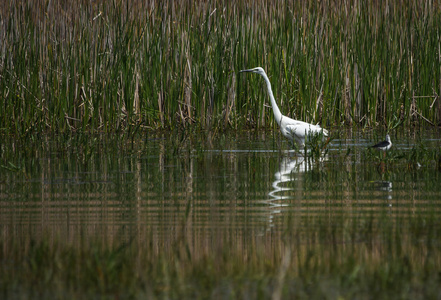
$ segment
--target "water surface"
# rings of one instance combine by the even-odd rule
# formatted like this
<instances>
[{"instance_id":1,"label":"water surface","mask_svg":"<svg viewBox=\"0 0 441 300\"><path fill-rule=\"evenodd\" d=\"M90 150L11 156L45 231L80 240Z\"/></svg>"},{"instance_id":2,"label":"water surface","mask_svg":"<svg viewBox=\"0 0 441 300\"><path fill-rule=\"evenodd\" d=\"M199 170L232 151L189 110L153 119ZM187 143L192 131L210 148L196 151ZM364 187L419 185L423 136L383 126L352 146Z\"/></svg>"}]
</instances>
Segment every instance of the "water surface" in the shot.
<instances>
[{"instance_id":1,"label":"water surface","mask_svg":"<svg viewBox=\"0 0 441 300\"><path fill-rule=\"evenodd\" d=\"M288 142L281 138L280 134L247 132L214 136L202 134L200 138L184 137L178 140L169 136L148 136L123 142L105 138L90 139L85 147L67 142L60 143L48 138L33 143L29 149L16 149L13 143L4 143L0 189L0 224L4 231L15 235L50 233L74 242L79 234L83 237L101 235L116 239L147 235L154 238L160 248L185 230L185 234L195 246L226 238L242 242L248 237L260 236L277 243L277 236L289 237L286 231L308 232L320 224L327 224L343 232L348 227L374 226L380 231L382 222L390 219L398 226L407 227L410 219L432 217L441 218L441 181L437 158L440 142L435 131L426 131L418 134L392 134L393 148L386 156L368 148L384 137L383 133L364 132L344 132L336 134L329 145L327 154L319 159L308 158L304 153L292 150Z\"/></svg>"}]
</instances>

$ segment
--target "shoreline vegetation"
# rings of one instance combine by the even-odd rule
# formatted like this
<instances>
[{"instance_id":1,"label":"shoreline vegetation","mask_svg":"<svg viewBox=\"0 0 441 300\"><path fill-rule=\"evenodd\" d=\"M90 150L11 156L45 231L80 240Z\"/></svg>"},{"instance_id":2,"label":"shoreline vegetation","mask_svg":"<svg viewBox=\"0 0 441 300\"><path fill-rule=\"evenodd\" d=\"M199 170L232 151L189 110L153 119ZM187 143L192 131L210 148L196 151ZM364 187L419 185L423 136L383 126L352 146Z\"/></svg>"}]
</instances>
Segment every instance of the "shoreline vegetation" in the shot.
<instances>
[{"instance_id":1,"label":"shoreline vegetation","mask_svg":"<svg viewBox=\"0 0 441 300\"><path fill-rule=\"evenodd\" d=\"M13 0L0 3L0 106L0 129L2 134L21 136L37 133L100 132L132 132L142 129L200 129L219 130L245 128L263 128L275 125L262 81L238 75L240 69L262 66L269 75L278 104L285 114L304 121L321 124L325 128L344 125L381 126L389 130L401 126L409 127L414 124L437 125L441 124L441 101L439 97L441 86L441 7L438 1L398 1L394 2L360 1L355 4L350 1L313 1L277 2L255 1L223 2L89 1L73 0L61 3L48 1L23 1Z\"/></svg>"}]
</instances>

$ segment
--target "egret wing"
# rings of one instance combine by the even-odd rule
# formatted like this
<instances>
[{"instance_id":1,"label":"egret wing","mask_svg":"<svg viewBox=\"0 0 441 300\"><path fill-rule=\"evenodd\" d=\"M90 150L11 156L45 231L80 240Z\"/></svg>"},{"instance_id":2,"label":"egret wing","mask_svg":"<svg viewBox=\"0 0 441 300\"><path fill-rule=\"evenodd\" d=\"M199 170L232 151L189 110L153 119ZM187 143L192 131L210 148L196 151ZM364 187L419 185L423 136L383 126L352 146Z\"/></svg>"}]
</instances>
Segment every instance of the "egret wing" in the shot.
<instances>
[{"instance_id":1,"label":"egret wing","mask_svg":"<svg viewBox=\"0 0 441 300\"><path fill-rule=\"evenodd\" d=\"M307 133L308 129L308 124L300 121L301 122L293 122L290 124L286 125L285 130L286 130L286 134L290 136L292 140L294 140L300 145L304 145L305 137Z\"/></svg>"}]
</instances>

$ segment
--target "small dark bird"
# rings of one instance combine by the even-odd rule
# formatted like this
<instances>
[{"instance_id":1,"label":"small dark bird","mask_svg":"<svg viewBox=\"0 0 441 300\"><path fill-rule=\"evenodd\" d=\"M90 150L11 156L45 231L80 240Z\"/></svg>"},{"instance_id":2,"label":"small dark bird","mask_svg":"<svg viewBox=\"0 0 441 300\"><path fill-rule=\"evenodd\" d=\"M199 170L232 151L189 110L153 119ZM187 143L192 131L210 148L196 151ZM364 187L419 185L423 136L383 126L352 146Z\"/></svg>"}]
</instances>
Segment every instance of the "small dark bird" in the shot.
<instances>
[{"instance_id":1,"label":"small dark bird","mask_svg":"<svg viewBox=\"0 0 441 300\"><path fill-rule=\"evenodd\" d=\"M387 133L386 138L386 140L379 143L371 147L382 151L386 151L390 149L392 147L392 143L389 135Z\"/></svg>"}]
</instances>

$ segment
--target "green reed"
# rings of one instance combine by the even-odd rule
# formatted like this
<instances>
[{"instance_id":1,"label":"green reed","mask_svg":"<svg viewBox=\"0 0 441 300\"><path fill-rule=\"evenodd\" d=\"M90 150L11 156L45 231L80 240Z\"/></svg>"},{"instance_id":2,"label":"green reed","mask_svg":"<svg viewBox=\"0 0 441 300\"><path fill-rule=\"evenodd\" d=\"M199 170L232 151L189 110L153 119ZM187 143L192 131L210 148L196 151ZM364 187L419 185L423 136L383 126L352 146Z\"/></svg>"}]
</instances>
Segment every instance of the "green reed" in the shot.
<instances>
[{"instance_id":1,"label":"green reed","mask_svg":"<svg viewBox=\"0 0 441 300\"><path fill-rule=\"evenodd\" d=\"M32 132L115 131L148 128L190 127L223 129L230 127L266 127L274 124L262 80L245 78L237 73L239 69L263 66L269 74L277 100L285 114L307 121L324 125L359 124L363 126L383 125L388 128L411 123L440 124L439 83L441 79L439 48L440 10L434 1L385 4L369 1L354 5L348 1L338 4L331 1L282 2L274 3L256 2L212 3L144 3L140 1L88 3L72 0L69 6L38 1L12 1L1 5L0 88L0 127L3 132L21 136Z\"/></svg>"}]
</instances>

